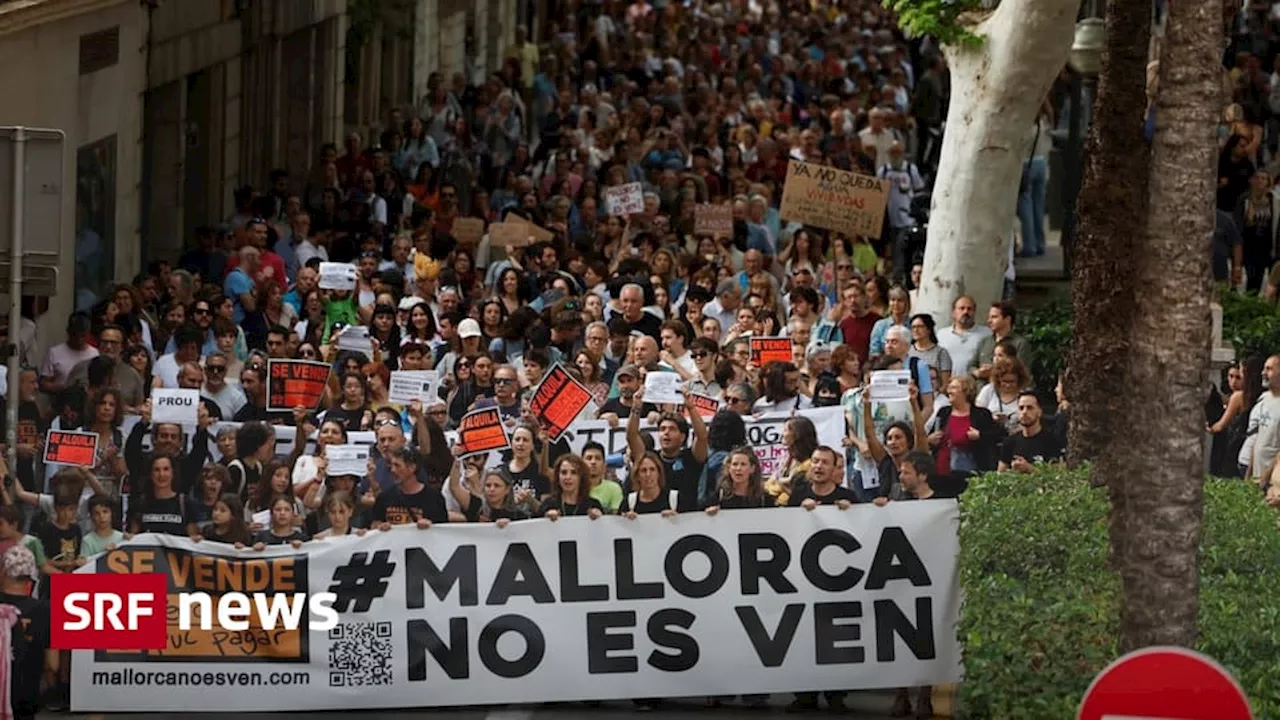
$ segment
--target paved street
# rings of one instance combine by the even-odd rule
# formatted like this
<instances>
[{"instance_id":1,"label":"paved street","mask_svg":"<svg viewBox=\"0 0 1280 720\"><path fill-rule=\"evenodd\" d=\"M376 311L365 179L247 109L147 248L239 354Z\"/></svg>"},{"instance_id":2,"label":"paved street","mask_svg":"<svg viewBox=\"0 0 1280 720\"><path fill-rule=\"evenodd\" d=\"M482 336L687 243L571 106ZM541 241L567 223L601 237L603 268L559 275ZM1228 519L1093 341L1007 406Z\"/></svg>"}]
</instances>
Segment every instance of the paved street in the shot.
<instances>
[{"instance_id":1,"label":"paved street","mask_svg":"<svg viewBox=\"0 0 1280 720\"><path fill-rule=\"evenodd\" d=\"M587 720L603 716L616 717L640 716L670 720L683 720L695 718L748 716L753 718L798 717L785 711L791 696L774 695L769 710L749 711L737 706L727 706L718 710L707 710L698 702L672 703L661 709L643 713L630 703L607 703L600 707L588 707L582 704L532 707L496 707L481 709L434 709L367 712L383 720L393 720L413 718L431 718L435 720ZM66 715L45 713L40 716L40 720L59 718L122 720L160 720L180 717L184 720L253 720L280 716L285 713L172 713L96 715L86 714ZM864 720L886 720L893 694L881 692L865 692L848 695L847 702L851 712L842 716ZM317 720L347 720L349 712L321 712L306 714Z\"/></svg>"}]
</instances>

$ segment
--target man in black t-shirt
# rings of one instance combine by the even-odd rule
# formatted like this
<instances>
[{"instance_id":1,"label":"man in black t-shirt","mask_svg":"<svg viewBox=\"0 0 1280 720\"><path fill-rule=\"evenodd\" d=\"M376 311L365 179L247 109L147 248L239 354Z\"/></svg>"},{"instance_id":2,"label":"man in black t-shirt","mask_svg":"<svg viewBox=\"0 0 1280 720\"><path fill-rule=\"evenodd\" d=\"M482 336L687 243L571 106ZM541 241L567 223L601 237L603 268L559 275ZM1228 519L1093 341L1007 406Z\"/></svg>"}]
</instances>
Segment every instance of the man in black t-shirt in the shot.
<instances>
[{"instance_id":1,"label":"man in black t-shirt","mask_svg":"<svg viewBox=\"0 0 1280 720\"><path fill-rule=\"evenodd\" d=\"M858 500L849 489L838 484L840 456L829 446L820 446L812 453L807 474L808 483L791 497L788 504L793 507L802 507L811 511L822 505L834 505L843 511ZM817 711L819 704L819 692L797 693L790 709L794 711ZM820 694L826 699L829 711L840 712L845 708L845 691L826 691Z\"/></svg>"},{"instance_id":2,"label":"man in black t-shirt","mask_svg":"<svg viewBox=\"0 0 1280 720\"><path fill-rule=\"evenodd\" d=\"M50 618L47 602L27 596L27 585L38 575L33 554L24 546L14 546L5 552L0 565L4 575L0 580L0 605L12 606L18 611L19 617L11 635L11 670L10 701L15 720L33 720L40 708L41 681L47 678L51 687L57 686L56 680L59 669L59 652L50 648ZM70 698L60 698L60 704Z\"/></svg>"},{"instance_id":3,"label":"man in black t-shirt","mask_svg":"<svg viewBox=\"0 0 1280 720\"><path fill-rule=\"evenodd\" d=\"M792 495L788 503L792 507L804 507L809 510L813 510L819 505L835 505L843 510L853 503L857 502L856 496L849 489L838 484L838 467L839 457L834 450L826 446L821 446L814 451L810 460L810 467L806 474L808 482L804 488Z\"/></svg>"},{"instance_id":4,"label":"man in black t-shirt","mask_svg":"<svg viewBox=\"0 0 1280 720\"><path fill-rule=\"evenodd\" d=\"M378 493L372 510L372 521L385 528L391 525L416 524L422 529L434 523L448 523L448 511L441 493L430 489L417 478L417 471L421 461L417 451L410 447L403 447L391 452L388 464L390 470L397 483L395 487Z\"/></svg>"},{"instance_id":5,"label":"man in black t-shirt","mask_svg":"<svg viewBox=\"0 0 1280 720\"><path fill-rule=\"evenodd\" d=\"M677 512L687 512L697 510L699 505L698 488L700 477L707 458L708 448L706 424L699 413L692 406L692 395L685 395L685 407L690 409L688 422L676 413L663 413L658 424L658 455L664 465L665 485L667 489L677 491ZM640 458L645 453L645 444L639 428L640 416L634 413L628 418L627 435L628 445L632 458ZM644 404L643 390L638 390L633 398L633 403ZM693 438L692 447L686 447L689 437L691 423Z\"/></svg>"},{"instance_id":6,"label":"man in black t-shirt","mask_svg":"<svg viewBox=\"0 0 1280 720\"><path fill-rule=\"evenodd\" d=\"M1019 424L1022 432L1006 438L1001 448L1001 458L998 468L1001 472L1012 470L1021 473L1031 473L1036 471L1037 466L1062 460L1065 454L1063 439L1060 435L1046 430L1042 425L1043 411L1038 397L1034 392L1026 391L1021 394L1018 401Z\"/></svg>"}]
</instances>

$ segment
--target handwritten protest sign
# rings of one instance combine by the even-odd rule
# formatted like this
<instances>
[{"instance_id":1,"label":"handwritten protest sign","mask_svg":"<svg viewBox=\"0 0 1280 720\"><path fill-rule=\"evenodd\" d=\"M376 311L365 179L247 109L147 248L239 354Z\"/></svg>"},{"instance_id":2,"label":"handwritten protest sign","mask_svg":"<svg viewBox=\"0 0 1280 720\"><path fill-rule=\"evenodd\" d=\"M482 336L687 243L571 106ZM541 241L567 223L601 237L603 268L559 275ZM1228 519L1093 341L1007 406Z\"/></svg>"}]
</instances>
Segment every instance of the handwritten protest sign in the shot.
<instances>
[{"instance_id":1,"label":"handwritten protest sign","mask_svg":"<svg viewBox=\"0 0 1280 720\"><path fill-rule=\"evenodd\" d=\"M459 217L454 220L451 229L451 233L459 244L466 246L476 246L484 234L485 224L483 219L472 217Z\"/></svg>"},{"instance_id":2,"label":"handwritten protest sign","mask_svg":"<svg viewBox=\"0 0 1280 720\"><path fill-rule=\"evenodd\" d=\"M751 337L750 342L751 363L757 367L763 367L772 362L793 362L791 339L784 337Z\"/></svg>"},{"instance_id":3,"label":"handwritten protest sign","mask_svg":"<svg viewBox=\"0 0 1280 720\"><path fill-rule=\"evenodd\" d=\"M173 423L185 426L195 426L198 421L198 411L200 394L199 390L173 389L154 389L152 393L152 422L156 424L167 423Z\"/></svg>"},{"instance_id":4,"label":"handwritten protest sign","mask_svg":"<svg viewBox=\"0 0 1280 720\"><path fill-rule=\"evenodd\" d=\"M99 438L98 433L90 432L55 430L51 429L47 432L44 459L45 463L77 466L82 467L94 467L96 463L96 454Z\"/></svg>"},{"instance_id":5,"label":"handwritten protest sign","mask_svg":"<svg viewBox=\"0 0 1280 720\"><path fill-rule=\"evenodd\" d=\"M644 388L644 402L658 405L682 405L684 401L682 390L682 381L679 373L662 371L653 371L646 374Z\"/></svg>"},{"instance_id":6,"label":"handwritten protest sign","mask_svg":"<svg viewBox=\"0 0 1280 720\"><path fill-rule=\"evenodd\" d=\"M498 408L483 408L464 415L458 427L458 445L462 447L461 457L503 449L509 447L509 437Z\"/></svg>"},{"instance_id":7,"label":"handwritten protest sign","mask_svg":"<svg viewBox=\"0 0 1280 720\"><path fill-rule=\"evenodd\" d=\"M529 245L531 237L526 224L514 222L494 223L489 228L489 234L491 245L512 248L523 247Z\"/></svg>"},{"instance_id":8,"label":"handwritten protest sign","mask_svg":"<svg viewBox=\"0 0 1280 720\"><path fill-rule=\"evenodd\" d=\"M731 237L733 233L733 212L731 206L726 205L704 204L695 205L695 235L709 235L717 238L726 237Z\"/></svg>"},{"instance_id":9,"label":"handwritten protest sign","mask_svg":"<svg viewBox=\"0 0 1280 720\"><path fill-rule=\"evenodd\" d=\"M565 430L570 426L592 399L590 392L569 374L562 365L556 364L546 373L534 392L533 398L530 403L530 412L541 420L551 440L556 441Z\"/></svg>"},{"instance_id":10,"label":"handwritten protest sign","mask_svg":"<svg viewBox=\"0 0 1280 720\"><path fill-rule=\"evenodd\" d=\"M525 225L527 234L532 237L533 242L548 242L556 236L551 232L518 215L512 214L508 214L506 218L506 223L515 223Z\"/></svg>"},{"instance_id":11,"label":"handwritten protest sign","mask_svg":"<svg viewBox=\"0 0 1280 720\"><path fill-rule=\"evenodd\" d=\"M413 400L418 400L425 404L439 399L439 376L436 370L428 371L395 371L390 374L390 386L388 390L388 398L390 402L402 405L409 405Z\"/></svg>"},{"instance_id":12,"label":"handwritten protest sign","mask_svg":"<svg viewBox=\"0 0 1280 720\"><path fill-rule=\"evenodd\" d=\"M787 177L781 199L780 214L781 218L852 235L880 236L888 198L888 180L815 164L791 160L788 165Z\"/></svg>"},{"instance_id":13,"label":"handwritten protest sign","mask_svg":"<svg viewBox=\"0 0 1280 720\"><path fill-rule=\"evenodd\" d=\"M643 212L643 193L641 183L635 182L605 188L605 197L607 213L611 216L617 216L624 217Z\"/></svg>"},{"instance_id":14,"label":"handwritten protest sign","mask_svg":"<svg viewBox=\"0 0 1280 720\"><path fill-rule=\"evenodd\" d=\"M331 367L326 363L313 361L269 359L268 364L268 412L288 412L299 406L313 409L318 406L330 375Z\"/></svg>"},{"instance_id":15,"label":"handwritten protest sign","mask_svg":"<svg viewBox=\"0 0 1280 720\"><path fill-rule=\"evenodd\" d=\"M321 262L319 270L320 275L319 284L320 289L335 290L353 290L356 285L356 267L349 263L343 263Z\"/></svg>"}]
</instances>

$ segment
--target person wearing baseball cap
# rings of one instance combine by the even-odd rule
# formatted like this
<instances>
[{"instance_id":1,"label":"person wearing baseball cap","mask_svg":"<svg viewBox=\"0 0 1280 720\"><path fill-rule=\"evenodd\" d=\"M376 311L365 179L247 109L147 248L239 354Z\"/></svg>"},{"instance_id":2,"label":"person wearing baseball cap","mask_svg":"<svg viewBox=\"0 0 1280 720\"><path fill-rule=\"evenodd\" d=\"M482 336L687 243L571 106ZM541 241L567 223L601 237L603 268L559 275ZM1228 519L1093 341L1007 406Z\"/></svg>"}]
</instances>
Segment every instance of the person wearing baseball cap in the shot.
<instances>
[{"instance_id":1,"label":"person wearing baseball cap","mask_svg":"<svg viewBox=\"0 0 1280 720\"><path fill-rule=\"evenodd\" d=\"M630 363L621 366L615 375L615 379L618 389L618 396L610 399L603 405L597 415L598 418L609 422L611 426L616 426L619 420L629 419L633 409L633 396L642 387L642 378L639 366ZM641 408L642 416L646 417L651 413L656 411L656 407L650 404L646 404Z\"/></svg>"},{"instance_id":2,"label":"person wearing baseball cap","mask_svg":"<svg viewBox=\"0 0 1280 720\"><path fill-rule=\"evenodd\" d=\"M0 578L0 646L0 662L8 663L9 686L8 705L15 720L33 720L41 707L41 683L47 678L50 688L58 688L49 705L50 710L67 706L69 699L69 685L57 682L60 668L59 652L50 648L50 611L46 601L28 596L28 589L38 574L35 557L27 547L17 545L6 550L0 560L0 568L3 572Z\"/></svg>"}]
</instances>

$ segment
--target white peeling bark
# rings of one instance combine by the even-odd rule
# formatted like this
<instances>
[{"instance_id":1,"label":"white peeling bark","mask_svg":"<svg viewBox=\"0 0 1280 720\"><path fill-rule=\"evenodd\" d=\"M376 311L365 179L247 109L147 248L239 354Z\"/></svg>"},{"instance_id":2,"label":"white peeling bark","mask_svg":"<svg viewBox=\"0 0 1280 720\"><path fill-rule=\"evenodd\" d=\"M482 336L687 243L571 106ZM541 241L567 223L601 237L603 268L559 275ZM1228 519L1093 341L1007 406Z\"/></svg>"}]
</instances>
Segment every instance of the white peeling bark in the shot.
<instances>
[{"instance_id":1,"label":"white peeling bark","mask_svg":"<svg viewBox=\"0 0 1280 720\"><path fill-rule=\"evenodd\" d=\"M1029 133L1040 105L1069 55L1079 0L1005 0L972 29L984 39L980 48L943 47L951 75L951 99L933 196L926 251L917 311L930 313L941 326L950 325L950 304L961 295L973 295L981 315L989 304L1000 299L1016 207L1017 193Z\"/></svg>"}]
</instances>

